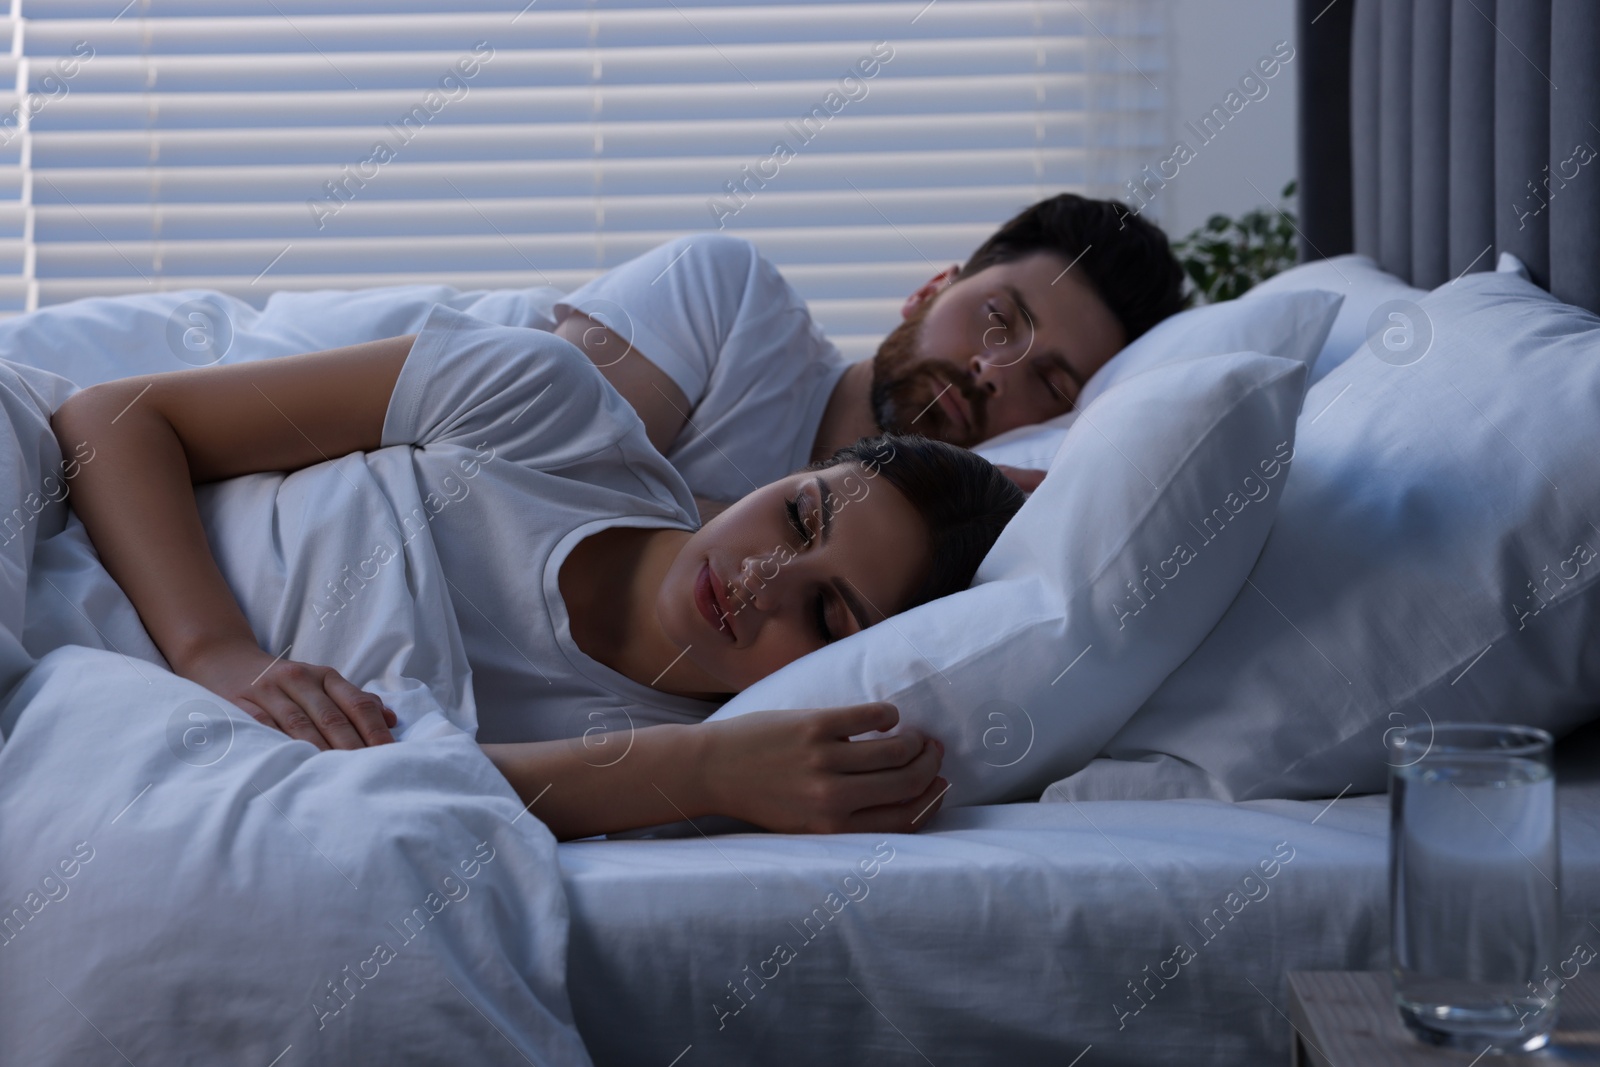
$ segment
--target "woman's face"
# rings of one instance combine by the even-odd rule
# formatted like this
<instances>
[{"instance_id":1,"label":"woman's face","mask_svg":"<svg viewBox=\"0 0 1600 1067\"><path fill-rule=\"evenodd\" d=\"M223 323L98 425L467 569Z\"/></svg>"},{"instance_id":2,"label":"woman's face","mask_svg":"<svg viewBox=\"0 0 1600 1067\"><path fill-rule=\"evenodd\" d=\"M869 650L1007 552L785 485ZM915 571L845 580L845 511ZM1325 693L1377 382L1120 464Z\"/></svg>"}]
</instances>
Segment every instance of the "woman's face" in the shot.
<instances>
[{"instance_id":1,"label":"woman's face","mask_svg":"<svg viewBox=\"0 0 1600 1067\"><path fill-rule=\"evenodd\" d=\"M924 578L932 555L926 526L914 506L886 479L854 462L819 471L797 473L752 492L707 523L687 541L671 565L656 602L656 612L668 637L685 650L685 657L731 692L738 692L803 655L901 611Z\"/></svg>"}]
</instances>

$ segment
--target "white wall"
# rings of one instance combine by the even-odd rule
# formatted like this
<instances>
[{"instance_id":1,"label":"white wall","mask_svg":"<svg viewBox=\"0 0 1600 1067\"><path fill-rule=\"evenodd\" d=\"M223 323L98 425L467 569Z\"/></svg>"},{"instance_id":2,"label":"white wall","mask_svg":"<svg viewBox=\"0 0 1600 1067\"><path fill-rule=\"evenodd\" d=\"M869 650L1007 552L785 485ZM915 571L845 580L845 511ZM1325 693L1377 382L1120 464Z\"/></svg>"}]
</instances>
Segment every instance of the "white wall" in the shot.
<instances>
[{"instance_id":1,"label":"white wall","mask_svg":"<svg viewBox=\"0 0 1600 1067\"><path fill-rule=\"evenodd\" d=\"M1170 0L1171 140L1187 142L1195 157L1179 167L1177 176L1156 192L1145 213L1176 238L1184 236L1215 212L1236 216L1266 203L1262 193L1275 205L1279 191L1295 173L1297 51L1274 78L1261 80L1267 95L1247 103L1208 144L1183 125L1194 122L1238 88L1238 81L1281 41L1294 47L1294 6L1291 0ZM1153 170L1172 149L1148 161Z\"/></svg>"}]
</instances>

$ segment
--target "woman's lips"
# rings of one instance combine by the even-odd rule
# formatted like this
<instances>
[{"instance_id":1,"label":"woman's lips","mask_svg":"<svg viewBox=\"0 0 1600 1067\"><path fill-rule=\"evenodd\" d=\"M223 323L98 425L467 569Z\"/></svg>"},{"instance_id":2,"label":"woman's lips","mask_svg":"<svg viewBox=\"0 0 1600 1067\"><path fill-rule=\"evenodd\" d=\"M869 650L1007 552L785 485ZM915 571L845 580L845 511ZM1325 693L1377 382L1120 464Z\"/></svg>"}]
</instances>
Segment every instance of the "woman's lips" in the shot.
<instances>
[{"instance_id":1,"label":"woman's lips","mask_svg":"<svg viewBox=\"0 0 1600 1067\"><path fill-rule=\"evenodd\" d=\"M698 576L695 585L694 596L697 608L712 628L725 636L728 641L733 642L736 638L732 628L731 617L722 604L716 592L717 579L707 560Z\"/></svg>"}]
</instances>

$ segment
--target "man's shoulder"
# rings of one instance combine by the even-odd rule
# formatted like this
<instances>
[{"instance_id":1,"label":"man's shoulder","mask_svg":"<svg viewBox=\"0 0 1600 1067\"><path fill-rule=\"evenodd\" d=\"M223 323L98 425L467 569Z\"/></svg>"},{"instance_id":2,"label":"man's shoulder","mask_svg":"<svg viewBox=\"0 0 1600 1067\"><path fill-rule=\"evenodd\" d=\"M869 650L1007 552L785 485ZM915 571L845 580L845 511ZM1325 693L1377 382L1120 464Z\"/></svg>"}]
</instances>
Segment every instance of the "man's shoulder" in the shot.
<instances>
[{"instance_id":1,"label":"man's shoulder","mask_svg":"<svg viewBox=\"0 0 1600 1067\"><path fill-rule=\"evenodd\" d=\"M734 258L760 258L761 254L754 240L736 234L718 231L703 231L684 235L666 243L668 247L702 250L709 255Z\"/></svg>"},{"instance_id":2,"label":"man's shoulder","mask_svg":"<svg viewBox=\"0 0 1600 1067\"><path fill-rule=\"evenodd\" d=\"M666 264L661 277L681 265L689 267L688 274L710 272L727 277L746 278L761 268L777 273L775 267L765 260L756 244L750 239L732 234L716 232L700 232L680 236L659 247L654 254Z\"/></svg>"}]
</instances>

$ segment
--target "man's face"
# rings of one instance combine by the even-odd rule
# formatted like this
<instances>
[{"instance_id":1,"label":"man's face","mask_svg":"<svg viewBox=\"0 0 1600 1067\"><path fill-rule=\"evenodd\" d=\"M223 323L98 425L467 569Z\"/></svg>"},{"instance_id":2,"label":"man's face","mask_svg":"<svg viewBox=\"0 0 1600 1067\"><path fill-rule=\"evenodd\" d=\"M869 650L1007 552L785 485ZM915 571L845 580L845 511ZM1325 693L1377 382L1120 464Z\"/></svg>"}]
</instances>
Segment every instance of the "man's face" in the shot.
<instances>
[{"instance_id":1,"label":"man's face","mask_svg":"<svg viewBox=\"0 0 1600 1067\"><path fill-rule=\"evenodd\" d=\"M1071 410L1085 381L1127 343L1123 329L1087 278L1054 253L1041 252L950 282L954 269L942 273L906 302L905 321L887 337L874 358L871 397L875 417L886 432L917 433L967 448L1012 428L1044 421Z\"/></svg>"}]
</instances>

